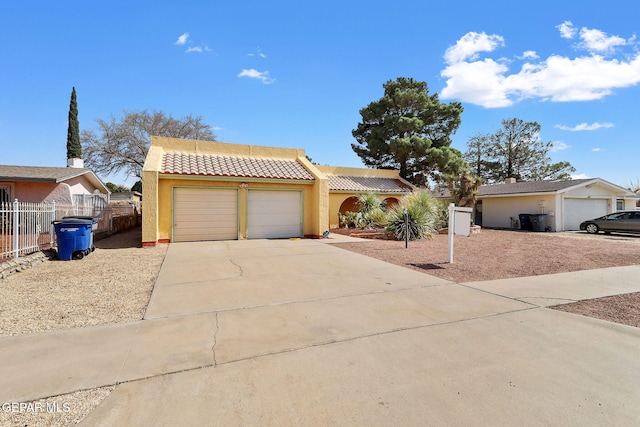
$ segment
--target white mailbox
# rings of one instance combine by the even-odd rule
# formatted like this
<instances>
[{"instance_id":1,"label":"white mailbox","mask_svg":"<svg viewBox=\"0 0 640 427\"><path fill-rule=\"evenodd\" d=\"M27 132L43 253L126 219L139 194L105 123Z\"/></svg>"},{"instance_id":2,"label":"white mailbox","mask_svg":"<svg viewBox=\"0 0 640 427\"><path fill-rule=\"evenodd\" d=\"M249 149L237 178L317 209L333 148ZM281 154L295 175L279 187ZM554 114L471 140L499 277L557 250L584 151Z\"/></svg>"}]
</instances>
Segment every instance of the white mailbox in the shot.
<instances>
[{"instance_id":1,"label":"white mailbox","mask_svg":"<svg viewBox=\"0 0 640 427\"><path fill-rule=\"evenodd\" d=\"M454 235L460 235L468 237L470 236L471 224L471 218L472 208L460 207L456 207L452 202L449 206L449 221L448 226L449 248L449 263L453 263Z\"/></svg>"}]
</instances>

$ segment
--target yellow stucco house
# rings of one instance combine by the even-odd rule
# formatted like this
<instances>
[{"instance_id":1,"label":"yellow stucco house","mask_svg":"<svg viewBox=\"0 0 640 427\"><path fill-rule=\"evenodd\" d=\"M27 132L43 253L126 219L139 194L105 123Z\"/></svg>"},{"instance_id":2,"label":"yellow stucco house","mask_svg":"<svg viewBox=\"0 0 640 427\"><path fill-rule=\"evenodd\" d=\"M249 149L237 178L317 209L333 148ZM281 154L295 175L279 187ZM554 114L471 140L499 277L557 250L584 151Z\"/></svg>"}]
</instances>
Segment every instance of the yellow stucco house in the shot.
<instances>
[{"instance_id":1,"label":"yellow stucco house","mask_svg":"<svg viewBox=\"0 0 640 427\"><path fill-rule=\"evenodd\" d=\"M304 237L319 238L329 229L338 226L338 212L356 211L355 202L359 194L372 191L389 205L397 203L400 198L414 189L411 184L400 178L397 171L312 165L306 157L304 150L158 137L152 137L142 176L144 200L142 234L143 246L152 246L158 243L214 240Z\"/></svg>"}]
</instances>

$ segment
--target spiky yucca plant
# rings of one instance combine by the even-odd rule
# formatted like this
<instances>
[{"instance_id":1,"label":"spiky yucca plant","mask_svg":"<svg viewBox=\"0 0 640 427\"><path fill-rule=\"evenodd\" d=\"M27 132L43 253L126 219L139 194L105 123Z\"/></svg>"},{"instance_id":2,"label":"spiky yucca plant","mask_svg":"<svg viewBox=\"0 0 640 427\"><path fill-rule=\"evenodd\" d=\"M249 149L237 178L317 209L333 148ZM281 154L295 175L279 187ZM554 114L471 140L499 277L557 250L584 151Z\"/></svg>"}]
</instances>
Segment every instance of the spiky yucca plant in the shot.
<instances>
[{"instance_id":1,"label":"spiky yucca plant","mask_svg":"<svg viewBox=\"0 0 640 427\"><path fill-rule=\"evenodd\" d=\"M387 212L383 211L381 207L378 207L368 212L366 216L368 221L367 228L374 228L385 227L387 220Z\"/></svg>"},{"instance_id":2,"label":"spiky yucca plant","mask_svg":"<svg viewBox=\"0 0 640 427\"><path fill-rule=\"evenodd\" d=\"M431 194L423 190L418 190L402 198L400 203L392 208L388 214L385 228L388 232L393 233L398 240L404 240L407 231L405 225L405 210L408 216L408 240L430 239L436 228L436 223L438 216L438 202Z\"/></svg>"},{"instance_id":3,"label":"spiky yucca plant","mask_svg":"<svg viewBox=\"0 0 640 427\"><path fill-rule=\"evenodd\" d=\"M377 208L381 208L381 202L377 196L370 192L361 194L358 198L357 203L360 208L359 212L366 214L372 211Z\"/></svg>"}]
</instances>

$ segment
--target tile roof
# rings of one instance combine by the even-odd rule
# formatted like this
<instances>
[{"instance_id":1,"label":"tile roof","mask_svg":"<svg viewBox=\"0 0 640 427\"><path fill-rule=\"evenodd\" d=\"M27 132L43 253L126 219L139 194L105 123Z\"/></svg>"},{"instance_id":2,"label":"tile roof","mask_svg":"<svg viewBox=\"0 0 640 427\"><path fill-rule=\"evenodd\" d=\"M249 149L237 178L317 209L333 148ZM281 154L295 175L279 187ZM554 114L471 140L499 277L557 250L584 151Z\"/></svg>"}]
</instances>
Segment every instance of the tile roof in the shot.
<instances>
[{"instance_id":1,"label":"tile roof","mask_svg":"<svg viewBox=\"0 0 640 427\"><path fill-rule=\"evenodd\" d=\"M90 169L82 168L57 167L24 166L0 165L0 181L28 181L51 182L59 183L65 180L91 172Z\"/></svg>"},{"instance_id":2,"label":"tile roof","mask_svg":"<svg viewBox=\"0 0 640 427\"><path fill-rule=\"evenodd\" d=\"M295 160L262 158L251 158L228 156L221 156L210 154L202 154L175 152L164 152L160 173L173 174L254 178L289 179L314 181L314 176Z\"/></svg>"},{"instance_id":3,"label":"tile roof","mask_svg":"<svg viewBox=\"0 0 640 427\"><path fill-rule=\"evenodd\" d=\"M579 185L586 182L592 181L595 179L578 179L576 180L554 181L540 181L522 182L487 185L480 186L478 194L480 196L502 195L517 194L555 192Z\"/></svg>"},{"instance_id":4,"label":"tile roof","mask_svg":"<svg viewBox=\"0 0 640 427\"><path fill-rule=\"evenodd\" d=\"M413 188L399 180L391 178L371 177L348 176L338 175L328 175L329 181L329 189L336 191L359 191L382 192L395 192L402 193L411 192Z\"/></svg>"}]
</instances>

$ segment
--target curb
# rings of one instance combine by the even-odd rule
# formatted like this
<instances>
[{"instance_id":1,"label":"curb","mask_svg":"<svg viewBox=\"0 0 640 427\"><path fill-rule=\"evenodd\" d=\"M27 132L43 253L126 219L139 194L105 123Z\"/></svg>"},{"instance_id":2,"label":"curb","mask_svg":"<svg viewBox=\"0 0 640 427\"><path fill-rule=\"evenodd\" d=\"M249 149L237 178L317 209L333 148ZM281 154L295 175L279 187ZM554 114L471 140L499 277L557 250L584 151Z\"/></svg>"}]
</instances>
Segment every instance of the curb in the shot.
<instances>
[{"instance_id":1,"label":"curb","mask_svg":"<svg viewBox=\"0 0 640 427\"><path fill-rule=\"evenodd\" d=\"M0 263L0 280L8 277L14 273L23 271L36 265L49 260L56 251L50 250L45 251L40 251L21 257Z\"/></svg>"}]
</instances>

